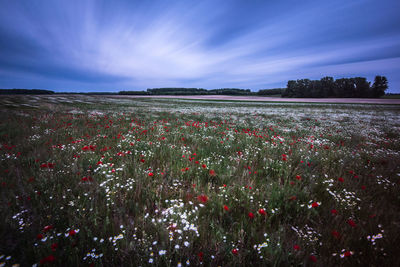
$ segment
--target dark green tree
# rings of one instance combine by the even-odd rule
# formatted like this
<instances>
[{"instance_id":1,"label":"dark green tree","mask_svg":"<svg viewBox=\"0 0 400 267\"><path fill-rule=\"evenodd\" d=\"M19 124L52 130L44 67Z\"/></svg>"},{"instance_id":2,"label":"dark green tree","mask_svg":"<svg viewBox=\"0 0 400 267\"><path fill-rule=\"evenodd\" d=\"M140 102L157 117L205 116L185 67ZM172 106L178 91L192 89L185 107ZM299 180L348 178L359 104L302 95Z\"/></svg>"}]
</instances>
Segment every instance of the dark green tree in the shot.
<instances>
[{"instance_id":1,"label":"dark green tree","mask_svg":"<svg viewBox=\"0 0 400 267\"><path fill-rule=\"evenodd\" d=\"M289 80L287 84L286 90L282 93L282 97L294 97L296 96L297 82L294 80Z\"/></svg>"},{"instance_id":2,"label":"dark green tree","mask_svg":"<svg viewBox=\"0 0 400 267\"><path fill-rule=\"evenodd\" d=\"M377 75L375 78L374 83L371 89L371 95L372 97L377 98L383 96L388 87L388 82L386 77L384 76Z\"/></svg>"},{"instance_id":3,"label":"dark green tree","mask_svg":"<svg viewBox=\"0 0 400 267\"><path fill-rule=\"evenodd\" d=\"M355 84L354 89L352 97L368 97L370 89L370 83L363 77L355 77L354 79L353 77L354 86Z\"/></svg>"},{"instance_id":4,"label":"dark green tree","mask_svg":"<svg viewBox=\"0 0 400 267\"><path fill-rule=\"evenodd\" d=\"M333 97L334 95L333 89L334 89L335 82L333 77L327 77L329 76L325 77L320 80L321 84L322 97Z\"/></svg>"}]
</instances>

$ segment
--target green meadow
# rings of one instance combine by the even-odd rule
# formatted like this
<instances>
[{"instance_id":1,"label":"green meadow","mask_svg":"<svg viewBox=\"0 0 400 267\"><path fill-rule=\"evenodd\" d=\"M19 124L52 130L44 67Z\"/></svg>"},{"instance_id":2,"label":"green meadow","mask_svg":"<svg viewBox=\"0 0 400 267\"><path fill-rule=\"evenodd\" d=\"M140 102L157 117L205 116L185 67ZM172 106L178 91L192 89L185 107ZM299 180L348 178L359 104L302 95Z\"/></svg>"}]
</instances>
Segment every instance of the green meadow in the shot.
<instances>
[{"instance_id":1,"label":"green meadow","mask_svg":"<svg viewBox=\"0 0 400 267\"><path fill-rule=\"evenodd\" d=\"M51 265L74 266L247 266L398 266L400 249L400 105L289 103L130 98L103 96L70 95L66 96L3 96L0 100L0 258L0 266L34 266Z\"/></svg>"}]
</instances>

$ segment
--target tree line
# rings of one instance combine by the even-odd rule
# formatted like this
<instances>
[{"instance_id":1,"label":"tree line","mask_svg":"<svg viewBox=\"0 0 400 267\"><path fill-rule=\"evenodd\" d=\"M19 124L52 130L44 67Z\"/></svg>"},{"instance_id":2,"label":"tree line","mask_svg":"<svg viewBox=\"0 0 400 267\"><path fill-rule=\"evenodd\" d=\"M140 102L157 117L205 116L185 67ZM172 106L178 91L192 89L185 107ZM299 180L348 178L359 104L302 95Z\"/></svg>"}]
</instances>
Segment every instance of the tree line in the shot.
<instances>
[{"instance_id":1,"label":"tree line","mask_svg":"<svg viewBox=\"0 0 400 267\"><path fill-rule=\"evenodd\" d=\"M120 91L119 94L122 95L252 95L255 93L248 89L229 88L213 89L209 90L201 88L153 88L151 89L147 89L147 91Z\"/></svg>"},{"instance_id":2,"label":"tree line","mask_svg":"<svg viewBox=\"0 0 400 267\"><path fill-rule=\"evenodd\" d=\"M280 95L284 97L311 98L327 98L331 97L346 98L377 98L383 96L388 87L388 82L386 76L376 76L373 84L367 81L367 79L363 77L345 78L335 79L332 77L325 77L319 80L302 79L296 80L289 80L286 88L261 89L257 92L253 92L249 89L227 88L209 90L201 88L159 88L147 89L147 91L120 91L119 94L124 95L228 95L263 96Z\"/></svg>"},{"instance_id":3,"label":"tree line","mask_svg":"<svg viewBox=\"0 0 400 267\"><path fill-rule=\"evenodd\" d=\"M53 91L41 89L0 89L0 95L17 95L36 94L41 95L46 94L54 94L55 92Z\"/></svg>"},{"instance_id":4,"label":"tree line","mask_svg":"<svg viewBox=\"0 0 400 267\"><path fill-rule=\"evenodd\" d=\"M261 89L257 92L253 92L249 89L227 88L213 89L209 90L201 88L185 88L179 87L157 88L150 88L145 91L119 91L118 95L226 95L249 96L263 96L280 95L284 97L311 98L327 98L331 97L346 98L377 98L383 96L388 87L388 81L386 76L376 76L372 85L363 77L345 78L335 79L332 77L325 77L319 80L302 79L294 80L289 80L286 88ZM0 94L66 94L64 93L41 89L0 89ZM86 93L68 93L71 94L105 95L116 94L112 92L90 92Z\"/></svg>"},{"instance_id":5,"label":"tree line","mask_svg":"<svg viewBox=\"0 0 400 267\"><path fill-rule=\"evenodd\" d=\"M301 79L288 81L287 86L281 97L315 98L325 98L329 97L348 98L375 98L383 96L388 86L388 82L386 76L376 76L373 85L364 78L362 77L333 79L332 77L325 77L319 80Z\"/></svg>"}]
</instances>

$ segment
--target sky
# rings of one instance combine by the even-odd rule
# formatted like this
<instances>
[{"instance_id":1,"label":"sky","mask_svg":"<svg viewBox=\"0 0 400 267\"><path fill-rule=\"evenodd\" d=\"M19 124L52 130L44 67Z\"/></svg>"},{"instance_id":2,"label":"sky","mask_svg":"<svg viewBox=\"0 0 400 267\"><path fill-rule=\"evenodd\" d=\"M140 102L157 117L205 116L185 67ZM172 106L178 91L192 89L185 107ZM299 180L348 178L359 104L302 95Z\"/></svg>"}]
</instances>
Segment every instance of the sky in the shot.
<instances>
[{"instance_id":1,"label":"sky","mask_svg":"<svg viewBox=\"0 0 400 267\"><path fill-rule=\"evenodd\" d=\"M387 93L400 93L400 0L394 0L301 0L273 0L211 1L195 0L176 1L88 0L0 0L0 88L31 88L46 89L62 92L92 92L134 90L162 87L228 88L261 89L285 87L288 81L302 78L319 79L327 75L336 78L362 76L373 82L375 75L383 75L388 78L389 86Z\"/></svg>"}]
</instances>

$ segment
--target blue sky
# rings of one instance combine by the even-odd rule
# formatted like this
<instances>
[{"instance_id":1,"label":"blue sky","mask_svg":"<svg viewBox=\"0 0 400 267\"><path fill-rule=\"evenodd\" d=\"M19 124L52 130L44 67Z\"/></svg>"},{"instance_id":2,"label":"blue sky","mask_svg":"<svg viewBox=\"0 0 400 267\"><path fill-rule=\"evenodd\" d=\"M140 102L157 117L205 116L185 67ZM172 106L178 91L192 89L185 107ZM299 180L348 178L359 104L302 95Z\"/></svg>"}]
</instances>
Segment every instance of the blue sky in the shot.
<instances>
[{"instance_id":1,"label":"blue sky","mask_svg":"<svg viewBox=\"0 0 400 267\"><path fill-rule=\"evenodd\" d=\"M0 88L39 88L60 91L100 91L143 90L156 87L247 88L254 90L265 88L285 87L288 80L304 78L318 79L327 75L335 78L361 76L373 81L374 75L385 75L389 81L389 92L400 92L400 0L368 0L262 1L255 0L229 1L134 1L38 0L32 1L2 0L0 4Z\"/></svg>"}]
</instances>

